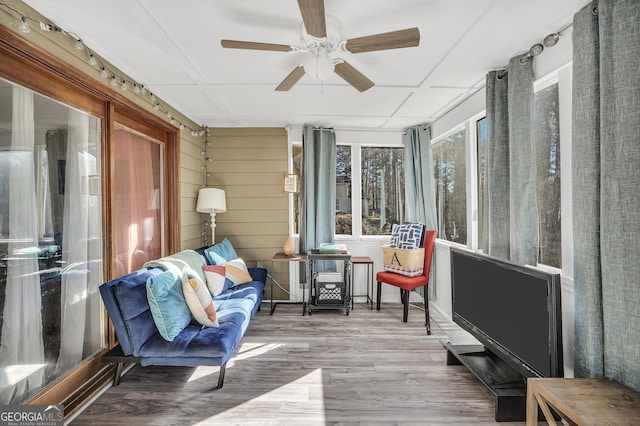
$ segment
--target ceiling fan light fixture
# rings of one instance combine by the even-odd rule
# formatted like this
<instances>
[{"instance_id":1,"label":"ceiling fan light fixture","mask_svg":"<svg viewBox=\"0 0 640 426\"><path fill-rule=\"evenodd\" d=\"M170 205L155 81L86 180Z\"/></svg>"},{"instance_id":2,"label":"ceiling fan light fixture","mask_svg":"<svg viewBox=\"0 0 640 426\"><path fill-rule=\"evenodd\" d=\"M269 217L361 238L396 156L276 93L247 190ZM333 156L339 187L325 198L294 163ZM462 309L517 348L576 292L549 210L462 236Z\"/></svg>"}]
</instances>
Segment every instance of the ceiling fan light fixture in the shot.
<instances>
[{"instance_id":1,"label":"ceiling fan light fixture","mask_svg":"<svg viewBox=\"0 0 640 426\"><path fill-rule=\"evenodd\" d=\"M333 60L328 55L326 51L318 51L311 54L305 61L303 66L306 74L317 80L325 80L331 77L333 74L335 67Z\"/></svg>"}]
</instances>

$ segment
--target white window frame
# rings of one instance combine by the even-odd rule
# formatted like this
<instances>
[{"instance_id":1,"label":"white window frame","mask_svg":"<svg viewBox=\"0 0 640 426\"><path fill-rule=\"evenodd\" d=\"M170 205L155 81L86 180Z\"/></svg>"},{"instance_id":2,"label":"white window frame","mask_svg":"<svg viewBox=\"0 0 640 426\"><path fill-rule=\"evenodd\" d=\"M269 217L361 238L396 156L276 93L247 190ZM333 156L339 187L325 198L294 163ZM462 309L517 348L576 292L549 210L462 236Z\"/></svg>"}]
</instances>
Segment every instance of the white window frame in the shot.
<instances>
[{"instance_id":1,"label":"white window frame","mask_svg":"<svg viewBox=\"0 0 640 426\"><path fill-rule=\"evenodd\" d=\"M477 210L477 179L469 174L477 174L477 162L469 165L470 154L470 150L475 152L477 150L470 145L475 144L475 139L470 139L471 132L469 128L474 127L473 133L475 136L475 119L469 118L456 126L437 136L432 138L430 143L433 151L433 147L448 137L464 130L465 151L466 181L466 205L467 227L467 244L463 244L451 241L438 237L438 243L452 247L466 247L470 249L477 246L477 226L473 230L474 227L471 220L474 207L471 203L473 198L475 202L475 207ZM470 194L473 188L475 191L475 195ZM469 166L473 167L472 171ZM483 116L479 114L475 116ZM475 154L473 158L477 158Z\"/></svg>"},{"instance_id":2,"label":"white window frame","mask_svg":"<svg viewBox=\"0 0 640 426\"><path fill-rule=\"evenodd\" d=\"M343 234L335 235L336 241L346 242L361 241L387 241L390 235L362 235L362 220L361 216L362 202L362 187L361 148L366 147L390 147L403 148L403 131L378 129L374 130L350 129L335 129L337 145L351 146L351 169L352 235ZM302 145L302 128L295 126L287 126L288 135L288 172L293 173L293 145ZM295 233L293 228L294 218L293 194L289 194L289 236L299 238L299 234Z\"/></svg>"}]
</instances>

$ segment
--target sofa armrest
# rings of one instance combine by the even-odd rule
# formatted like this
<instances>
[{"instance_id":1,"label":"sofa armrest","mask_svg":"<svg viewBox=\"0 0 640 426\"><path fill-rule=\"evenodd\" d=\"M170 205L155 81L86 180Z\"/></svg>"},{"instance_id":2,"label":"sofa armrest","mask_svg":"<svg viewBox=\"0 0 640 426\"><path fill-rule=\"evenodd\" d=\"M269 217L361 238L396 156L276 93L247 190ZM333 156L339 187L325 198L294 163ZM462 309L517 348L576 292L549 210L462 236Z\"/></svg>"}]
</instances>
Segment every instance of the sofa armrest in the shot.
<instances>
[{"instance_id":1,"label":"sofa armrest","mask_svg":"<svg viewBox=\"0 0 640 426\"><path fill-rule=\"evenodd\" d=\"M267 270L266 268L258 267L250 267L249 266L248 271L254 281L258 281L266 285L267 274Z\"/></svg>"}]
</instances>

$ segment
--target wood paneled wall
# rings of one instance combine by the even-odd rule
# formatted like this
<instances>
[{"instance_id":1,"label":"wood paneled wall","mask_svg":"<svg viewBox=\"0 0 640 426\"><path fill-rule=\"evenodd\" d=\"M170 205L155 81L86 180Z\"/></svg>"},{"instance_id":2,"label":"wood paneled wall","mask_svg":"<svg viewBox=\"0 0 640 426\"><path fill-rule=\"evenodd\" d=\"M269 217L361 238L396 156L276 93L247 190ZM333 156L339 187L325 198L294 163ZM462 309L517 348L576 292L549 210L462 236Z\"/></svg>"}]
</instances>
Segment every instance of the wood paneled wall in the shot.
<instances>
[{"instance_id":1,"label":"wood paneled wall","mask_svg":"<svg viewBox=\"0 0 640 426\"><path fill-rule=\"evenodd\" d=\"M207 154L213 161L208 164L209 177L206 186L223 189L226 193L227 212L216 215L216 243L226 237L231 241L239 256L243 258L250 267L259 264L270 267L270 260L274 253L282 251L284 242L288 235L288 195L283 192L282 185L283 174L287 172L287 131L281 128L212 128L208 139L211 145L207 150ZM279 281L289 282L285 275L279 275Z\"/></svg>"},{"instance_id":2,"label":"wood paneled wall","mask_svg":"<svg viewBox=\"0 0 640 426\"><path fill-rule=\"evenodd\" d=\"M198 192L204 183L205 176L201 168L204 161L204 157L201 153L204 146L204 137L200 136L186 138L181 134L180 167L180 181L181 203L180 217L181 219L181 249L194 249L203 246L203 237L202 214L195 212Z\"/></svg>"}]
</instances>

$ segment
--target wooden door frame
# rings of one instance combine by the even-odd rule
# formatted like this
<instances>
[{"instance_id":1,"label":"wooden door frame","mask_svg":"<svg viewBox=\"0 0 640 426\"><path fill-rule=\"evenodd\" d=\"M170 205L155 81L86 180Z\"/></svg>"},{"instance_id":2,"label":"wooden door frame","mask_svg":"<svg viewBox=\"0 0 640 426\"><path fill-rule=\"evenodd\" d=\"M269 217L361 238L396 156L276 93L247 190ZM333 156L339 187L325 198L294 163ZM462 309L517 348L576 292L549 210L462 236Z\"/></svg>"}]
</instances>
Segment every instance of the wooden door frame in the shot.
<instances>
[{"instance_id":1,"label":"wooden door frame","mask_svg":"<svg viewBox=\"0 0 640 426\"><path fill-rule=\"evenodd\" d=\"M113 232L110 216L113 185L111 181L113 166L111 155L113 151L113 124L116 113L124 114L139 125L164 133L166 138L165 157L166 243L165 249L170 253L177 251L180 245L180 221L179 160L180 146L179 129L168 123L143 106L131 100L67 62L55 56L0 24L0 77L81 110L101 119L102 127L101 153L103 228L103 276L105 280L114 279L113 254L111 238ZM104 309L104 350L81 362L78 366L30 399L26 404L65 404L65 420L70 417L111 381L115 366L102 363L100 357L116 344L113 328Z\"/></svg>"}]
</instances>

